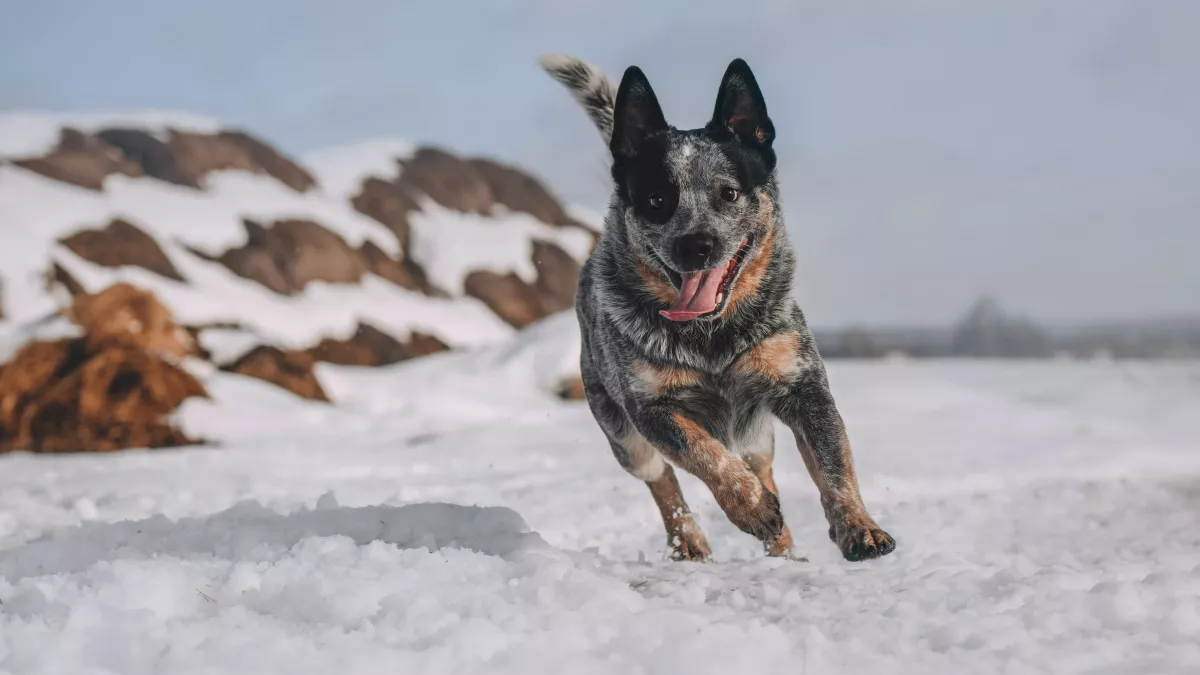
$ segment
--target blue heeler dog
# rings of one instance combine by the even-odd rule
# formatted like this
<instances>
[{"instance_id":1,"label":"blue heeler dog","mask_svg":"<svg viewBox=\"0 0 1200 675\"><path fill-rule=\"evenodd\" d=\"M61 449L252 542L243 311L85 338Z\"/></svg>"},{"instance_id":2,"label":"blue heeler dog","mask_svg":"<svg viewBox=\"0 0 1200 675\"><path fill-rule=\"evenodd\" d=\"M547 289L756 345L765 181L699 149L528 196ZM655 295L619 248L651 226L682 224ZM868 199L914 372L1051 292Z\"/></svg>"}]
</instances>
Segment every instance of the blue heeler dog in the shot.
<instances>
[{"instance_id":1,"label":"blue heeler dog","mask_svg":"<svg viewBox=\"0 0 1200 675\"><path fill-rule=\"evenodd\" d=\"M820 495L832 539L849 561L890 554L896 543L869 515L861 499L845 428L829 388L825 368L800 309L790 295L795 263L779 208L773 126L755 78L744 60L733 60L721 81L712 118L703 129L679 130L669 125L643 71L630 66L616 88L596 67L570 56L548 55L539 59L544 69L571 91L610 145L614 191L601 240L580 274L576 308L582 334L581 366L587 400L618 461L629 473L646 482L663 516L673 559L704 560L712 553L682 495L672 464L698 477L708 486L732 524L761 540L768 555L787 556L794 544L782 516L771 466L774 454L773 415L789 426Z\"/></svg>"}]
</instances>

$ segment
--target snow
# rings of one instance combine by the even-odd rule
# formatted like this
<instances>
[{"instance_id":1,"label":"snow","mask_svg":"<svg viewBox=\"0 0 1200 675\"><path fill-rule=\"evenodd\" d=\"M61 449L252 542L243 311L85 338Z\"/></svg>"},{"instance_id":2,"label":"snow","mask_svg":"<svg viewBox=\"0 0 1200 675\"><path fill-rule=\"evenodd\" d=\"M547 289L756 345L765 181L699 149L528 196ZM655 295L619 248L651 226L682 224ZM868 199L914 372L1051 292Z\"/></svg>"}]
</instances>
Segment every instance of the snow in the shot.
<instances>
[{"instance_id":1,"label":"snow","mask_svg":"<svg viewBox=\"0 0 1200 675\"><path fill-rule=\"evenodd\" d=\"M421 211L410 215L412 231L412 255L421 261L432 283L452 294L462 294L465 279L471 271L488 270L501 274L512 272L530 284L537 279L537 270L532 261L532 239L539 239L556 244L573 257L583 261L590 252L593 240L591 235L579 228L551 226L526 213L507 211L501 207L496 207L496 213L486 216L452 211L425 197L421 204Z\"/></svg>"},{"instance_id":2,"label":"snow","mask_svg":"<svg viewBox=\"0 0 1200 675\"><path fill-rule=\"evenodd\" d=\"M303 162L315 176L325 194L343 199L351 199L357 194L366 179L372 177L387 181L398 180L401 170L399 161L409 159L416 147L405 139L383 138L345 146L335 147L310 153L303 158Z\"/></svg>"},{"instance_id":3,"label":"snow","mask_svg":"<svg viewBox=\"0 0 1200 675\"><path fill-rule=\"evenodd\" d=\"M222 125L215 119L191 113L161 110L136 110L81 113L59 113L44 111L17 110L0 112L0 159L33 157L47 154L57 146L63 127L70 127L86 133L95 132L107 128L137 128L164 136L168 129L201 133L217 133Z\"/></svg>"},{"instance_id":4,"label":"snow","mask_svg":"<svg viewBox=\"0 0 1200 675\"><path fill-rule=\"evenodd\" d=\"M187 403L180 420L220 446L99 456L0 456L0 673L650 673L655 672L1194 673L1200 664L1200 363L1049 362L830 363L830 377L853 441L866 504L900 544L890 557L862 563L845 562L828 540L816 493L786 430L777 428L776 476L786 516L806 562L763 559L755 542L728 524L705 489L688 475L680 481L713 546L716 561L707 565L666 562L659 516L644 486L621 472L583 403L561 403L537 387L539 370L554 372L572 334L563 316L549 319L507 345L373 369L322 366L320 374L337 405L301 401L264 383L224 373L205 375L215 400Z\"/></svg>"}]
</instances>

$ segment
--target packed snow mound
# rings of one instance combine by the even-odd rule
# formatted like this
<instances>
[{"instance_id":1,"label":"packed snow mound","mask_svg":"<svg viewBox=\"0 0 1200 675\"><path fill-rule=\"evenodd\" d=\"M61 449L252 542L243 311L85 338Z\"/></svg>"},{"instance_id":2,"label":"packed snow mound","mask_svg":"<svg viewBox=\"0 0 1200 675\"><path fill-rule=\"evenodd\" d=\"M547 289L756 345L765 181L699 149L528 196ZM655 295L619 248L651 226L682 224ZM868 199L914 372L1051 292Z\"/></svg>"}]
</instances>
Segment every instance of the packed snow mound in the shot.
<instances>
[{"instance_id":1,"label":"packed snow mound","mask_svg":"<svg viewBox=\"0 0 1200 675\"><path fill-rule=\"evenodd\" d=\"M0 229L0 338L11 340L64 305L63 296L96 291L123 280L153 291L188 326L239 329L269 344L291 349L308 349L323 339L348 340L363 323L405 344L418 333L454 348L502 342L519 327L570 306L579 267L594 242L593 222L560 204L537 180L513 167L387 139L314 153L300 163L252 135L222 127L220 122L179 112L88 114L0 113L0 210L10 224Z\"/></svg>"}]
</instances>

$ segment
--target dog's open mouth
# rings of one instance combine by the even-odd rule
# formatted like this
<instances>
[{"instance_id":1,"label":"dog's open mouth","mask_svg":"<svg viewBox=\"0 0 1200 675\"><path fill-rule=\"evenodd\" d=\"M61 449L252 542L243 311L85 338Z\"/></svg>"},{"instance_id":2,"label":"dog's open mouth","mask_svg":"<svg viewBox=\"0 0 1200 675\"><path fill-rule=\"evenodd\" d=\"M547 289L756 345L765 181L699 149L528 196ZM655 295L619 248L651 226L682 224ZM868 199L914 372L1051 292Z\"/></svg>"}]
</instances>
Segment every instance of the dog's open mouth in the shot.
<instances>
[{"instance_id":1,"label":"dog's open mouth","mask_svg":"<svg viewBox=\"0 0 1200 675\"><path fill-rule=\"evenodd\" d=\"M676 300L670 308L659 311L662 316L672 321L684 322L715 313L722 307L728 296L730 288L740 269L752 242L752 238L746 237L728 263L720 267L696 272L676 273L669 271L669 275L679 290Z\"/></svg>"}]
</instances>

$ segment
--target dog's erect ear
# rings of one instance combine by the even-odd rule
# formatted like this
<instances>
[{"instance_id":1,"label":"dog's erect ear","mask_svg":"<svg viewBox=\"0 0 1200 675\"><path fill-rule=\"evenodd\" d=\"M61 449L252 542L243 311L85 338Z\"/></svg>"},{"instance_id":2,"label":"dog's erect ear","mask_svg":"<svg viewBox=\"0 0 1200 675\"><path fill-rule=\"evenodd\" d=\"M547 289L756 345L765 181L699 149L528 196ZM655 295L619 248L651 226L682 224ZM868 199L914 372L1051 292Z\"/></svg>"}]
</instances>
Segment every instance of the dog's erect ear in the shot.
<instances>
[{"instance_id":1,"label":"dog's erect ear","mask_svg":"<svg viewBox=\"0 0 1200 675\"><path fill-rule=\"evenodd\" d=\"M630 158L635 157L643 141L654 133L667 130L668 126L658 101L644 73L637 66L631 66L625 72L617 92L614 113L613 130L610 146L614 158Z\"/></svg>"},{"instance_id":2,"label":"dog's erect ear","mask_svg":"<svg viewBox=\"0 0 1200 675\"><path fill-rule=\"evenodd\" d=\"M718 129L726 129L734 133L744 144L769 148L775 137L774 127L768 115L764 99L752 72L745 61L739 58L730 63L723 78L718 94L711 126Z\"/></svg>"}]
</instances>

